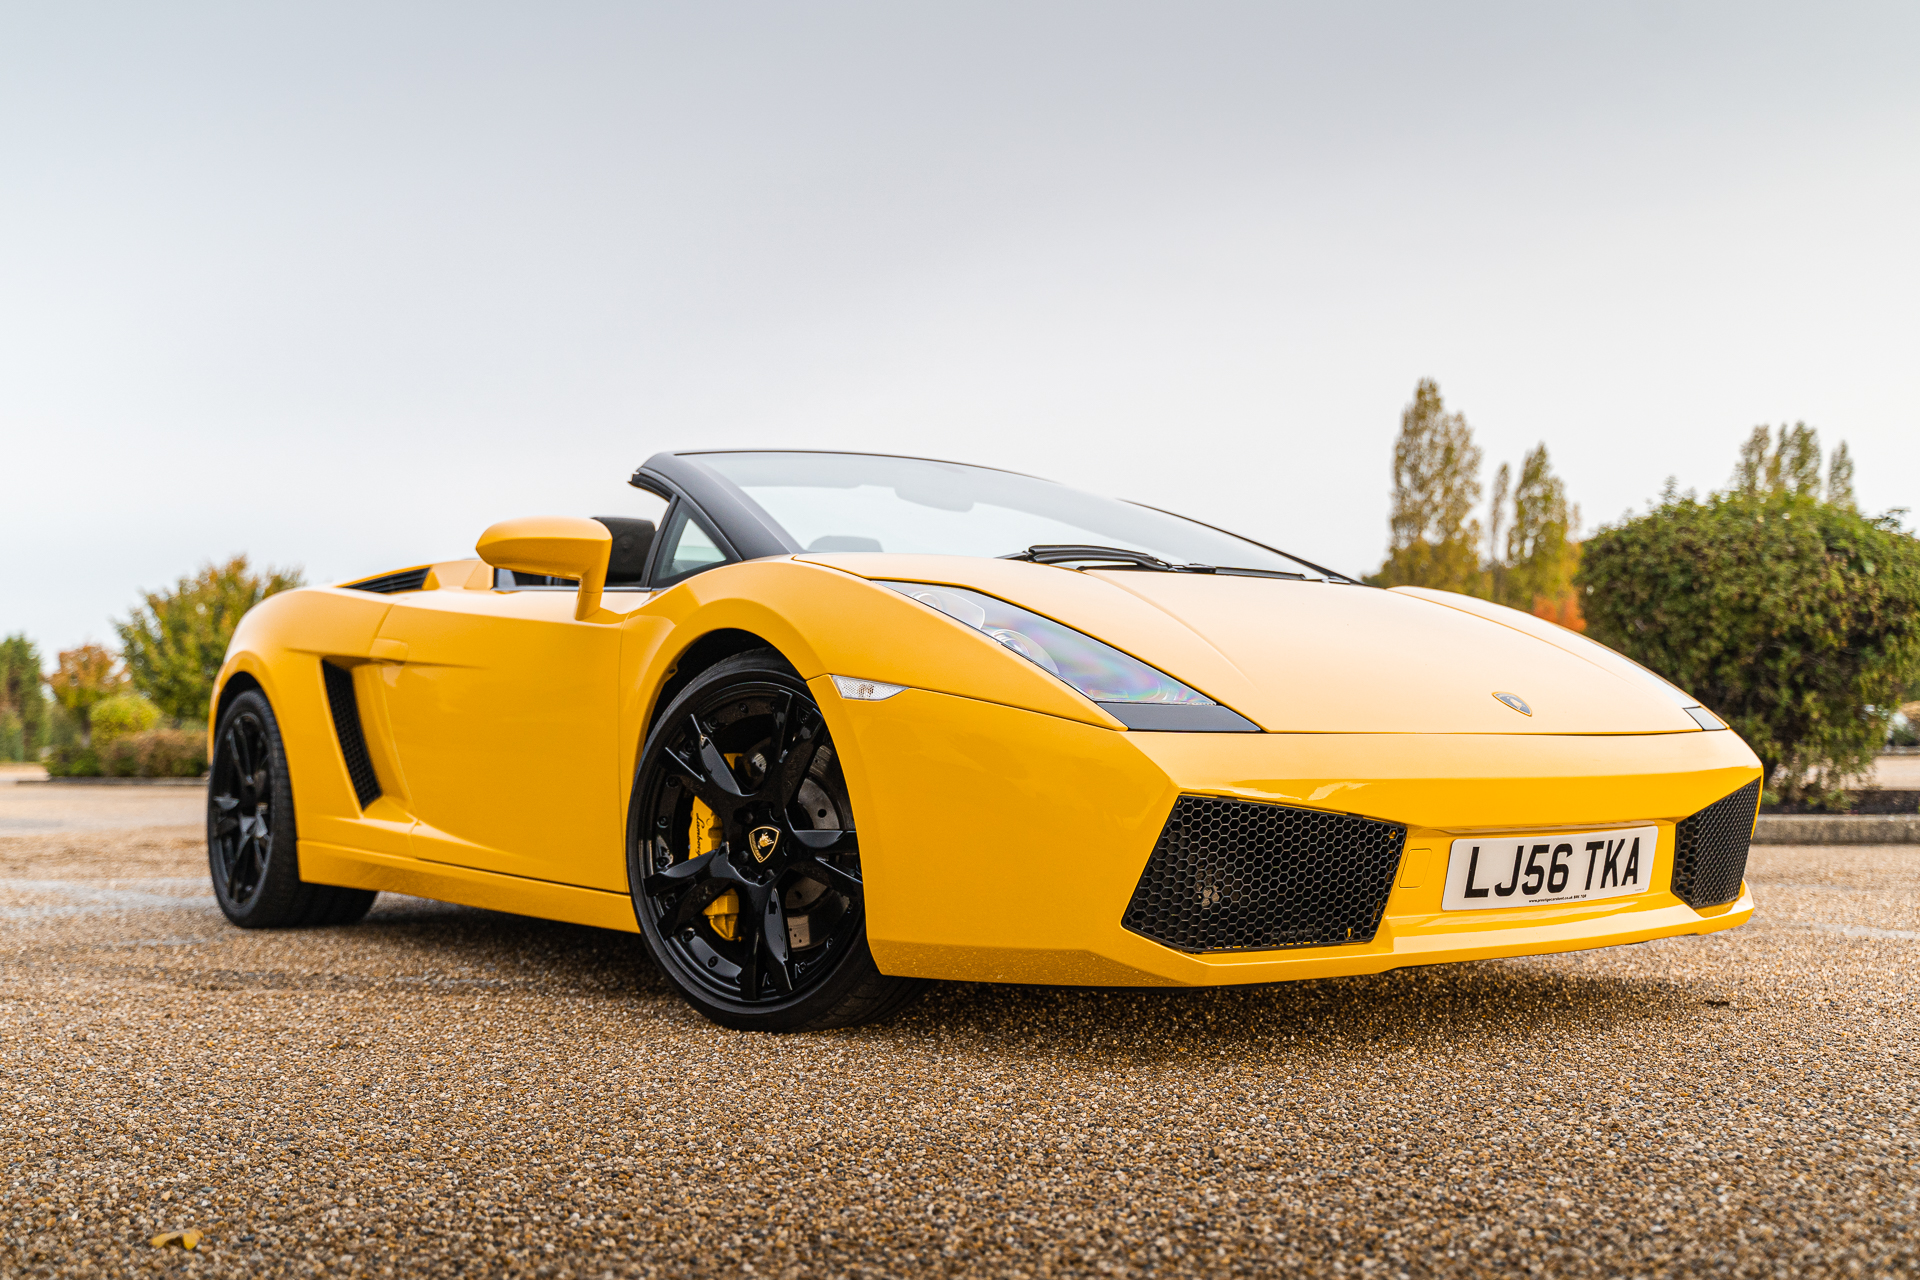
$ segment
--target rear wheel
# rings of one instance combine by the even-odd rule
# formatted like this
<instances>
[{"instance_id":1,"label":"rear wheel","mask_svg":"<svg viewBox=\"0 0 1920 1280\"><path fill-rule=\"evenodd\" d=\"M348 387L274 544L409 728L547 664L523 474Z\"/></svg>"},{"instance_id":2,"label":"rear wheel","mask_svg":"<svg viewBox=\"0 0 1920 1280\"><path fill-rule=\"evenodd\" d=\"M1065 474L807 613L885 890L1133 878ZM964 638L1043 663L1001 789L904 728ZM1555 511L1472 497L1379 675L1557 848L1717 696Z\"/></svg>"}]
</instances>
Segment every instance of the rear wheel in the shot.
<instances>
[{"instance_id":1,"label":"rear wheel","mask_svg":"<svg viewBox=\"0 0 1920 1280\"><path fill-rule=\"evenodd\" d=\"M284 748L277 721L266 698L258 690L247 690L232 699L221 718L209 773L207 826L210 872L218 905L231 922L245 929L352 923L365 915L377 895L374 891L302 883L299 878L293 804Z\"/></svg>"},{"instance_id":2,"label":"rear wheel","mask_svg":"<svg viewBox=\"0 0 1920 1280\"><path fill-rule=\"evenodd\" d=\"M867 947L859 846L844 776L823 718L806 685L774 650L759 650L728 659L696 677L660 716L637 770L629 835L629 869L637 919L657 964L682 995L711 1020L736 1029L779 1031L827 1029L872 1021L894 1012L919 990L920 981L880 974Z\"/></svg>"}]
</instances>

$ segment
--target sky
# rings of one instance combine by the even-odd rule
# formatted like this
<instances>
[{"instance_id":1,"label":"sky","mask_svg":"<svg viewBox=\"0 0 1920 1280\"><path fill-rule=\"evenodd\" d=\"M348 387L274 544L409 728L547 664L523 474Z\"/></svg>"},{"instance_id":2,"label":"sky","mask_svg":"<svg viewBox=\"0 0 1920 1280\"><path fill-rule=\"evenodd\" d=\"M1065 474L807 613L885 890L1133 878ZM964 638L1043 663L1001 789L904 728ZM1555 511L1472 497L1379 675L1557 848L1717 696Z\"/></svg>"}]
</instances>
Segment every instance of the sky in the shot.
<instances>
[{"instance_id":1,"label":"sky","mask_svg":"<svg viewBox=\"0 0 1920 1280\"><path fill-rule=\"evenodd\" d=\"M1852 450L1863 508L1920 507L1920 70L1920 5L1130 3L616 3L37 4L0 0L0 546L0 633L25 631L47 654L112 632L141 594L235 552L327 582L462 554L492 521L531 514L620 514L631 470L658 449L767 446L895 451L1007 467L1183 512L1357 574L1384 554L1392 440L1417 379L1432 377L1486 450L1486 472L1544 441L1589 529L1643 507L1669 477L1702 491L1724 484L1752 426L1803 420Z\"/></svg>"}]
</instances>

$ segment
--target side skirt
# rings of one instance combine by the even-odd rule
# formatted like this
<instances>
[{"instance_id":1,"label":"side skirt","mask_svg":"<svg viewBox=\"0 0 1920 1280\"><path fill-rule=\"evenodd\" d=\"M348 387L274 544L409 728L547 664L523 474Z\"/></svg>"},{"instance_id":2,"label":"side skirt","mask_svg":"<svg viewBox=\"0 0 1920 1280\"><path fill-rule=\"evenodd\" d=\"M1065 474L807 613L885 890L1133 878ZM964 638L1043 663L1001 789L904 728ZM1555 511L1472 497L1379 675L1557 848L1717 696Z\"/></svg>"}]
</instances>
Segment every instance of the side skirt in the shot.
<instances>
[{"instance_id":1,"label":"side skirt","mask_svg":"<svg viewBox=\"0 0 1920 1280\"><path fill-rule=\"evenodd\" d=\"M634 933L639 931L629 896L619 894L303 840L298 843L301 878L305 882L398 893L526 916Z\"/></svg>"}]
</instances>

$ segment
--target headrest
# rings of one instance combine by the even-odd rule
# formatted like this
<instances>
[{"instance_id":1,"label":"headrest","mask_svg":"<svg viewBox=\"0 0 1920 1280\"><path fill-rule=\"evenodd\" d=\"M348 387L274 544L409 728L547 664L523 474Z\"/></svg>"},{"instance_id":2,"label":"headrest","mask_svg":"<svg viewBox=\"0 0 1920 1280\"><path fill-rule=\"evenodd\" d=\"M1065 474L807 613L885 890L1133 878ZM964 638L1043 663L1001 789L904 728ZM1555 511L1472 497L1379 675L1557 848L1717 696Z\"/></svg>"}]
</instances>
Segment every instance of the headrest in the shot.
<instances>
[{"instance_id":1,"label":"headrest","mask_svg":"<svg viewBox=\"0 0 1920 1280\"><path fill-rule=\"evenodd\" d=\"M606 582L608 586L639 586L643 581L648 553L656 531L655 523L645 519L611 516L594 516L593 519L608 528L612 541Z\"/></svg>"}]
</instances>

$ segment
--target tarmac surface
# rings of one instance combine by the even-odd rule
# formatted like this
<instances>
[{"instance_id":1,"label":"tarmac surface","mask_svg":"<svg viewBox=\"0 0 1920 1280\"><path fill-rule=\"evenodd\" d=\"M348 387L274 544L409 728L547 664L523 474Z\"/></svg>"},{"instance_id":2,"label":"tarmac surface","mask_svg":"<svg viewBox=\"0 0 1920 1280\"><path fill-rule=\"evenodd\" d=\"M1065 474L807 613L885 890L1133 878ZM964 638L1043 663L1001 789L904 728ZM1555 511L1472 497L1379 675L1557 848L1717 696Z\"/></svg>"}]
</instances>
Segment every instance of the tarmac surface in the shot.
<instances>
[{"instance_id":1,"label":"tarmac surface","mask_svg":"<svg viewBox=\"0 0 1920 1280\"><path fill-rule=\"evenodd\" d=\"M1871 785L1892 789L1920 789L1920 755L1897 755L1885 754L1876 758L1875 767L1871 776Z\"/></svg>"},{"instance_id":2,"label":"tarmac surface","mask_svg":"<svg viewBox=\"0 0 1920 1280\"><path fill-rule=\"evenodd\" d=\"M0 1276L268 1276L939 1275L1910 1275L1920 1270L1919 846L1757 847L1750 868L1760 917L1730 933L1564 956L1412 969L1371 977L1189 994L939 984L891 1024L823 1035L777 1038L726 1032L693 1015L655 977L636 937L386 896L359 926L257 934L228 927L209 898L197 828L134 826L103 787L46 833L0 835ZM148 1243L161 1232L202 1231L194 1252Z\"/></svg>"}]
</instances>

